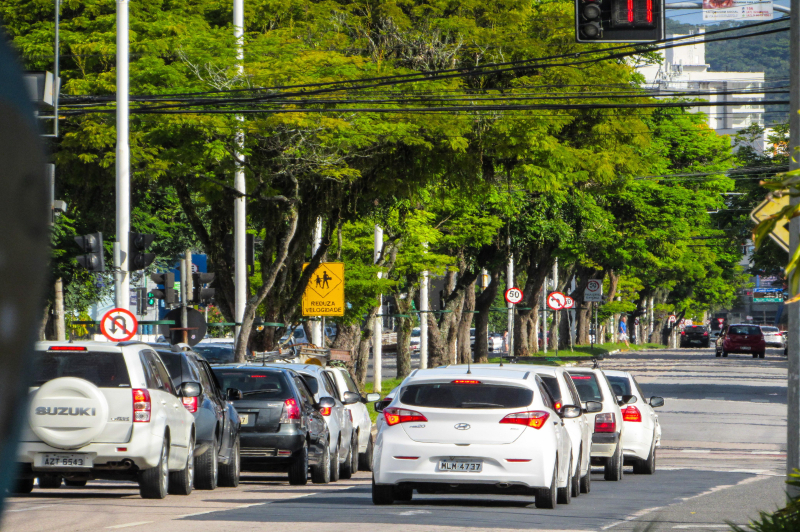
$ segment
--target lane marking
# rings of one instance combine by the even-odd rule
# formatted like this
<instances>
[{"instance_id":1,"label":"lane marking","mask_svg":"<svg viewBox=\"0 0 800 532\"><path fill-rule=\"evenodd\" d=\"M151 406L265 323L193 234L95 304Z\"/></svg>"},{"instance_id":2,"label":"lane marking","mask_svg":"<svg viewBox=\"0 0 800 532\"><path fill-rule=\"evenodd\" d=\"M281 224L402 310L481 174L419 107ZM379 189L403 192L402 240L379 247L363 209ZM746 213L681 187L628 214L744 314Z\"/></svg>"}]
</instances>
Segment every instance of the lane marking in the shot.
<instances>
[{"instance_id":1,"label":"lane marking","mask_svg":"<svg viewBox=\"0 0 800 532\"><path fill-rule=\"evenodd\" d=\"M277 502L307 497L319 494L319 492L312 492L314 493L303 494L283 499L258 503L247 504L231 507L186 514L172 517L169 519L179 519L219 512L229 511L265 505ZM356 486L341 487L340 489L349 489Z\"/></svg>"},{"instance_id":2,"label":"lane marking","mask_svg":"<svg viewBox=\"0 0 800 532\"><path fill-rule=\"evenodd\" d=\"M125 528L142 525L152 523L152 521L144 521L140 522L136 522L118 525L106 527L108 529L118 529Z\"/></svg>"},{"instance_id":3,"label":"lane marking","mask_svg":"<svg viewBox=\"0 0 800 532\"><path fill-rule=\"evenodd\" d=\"M679 452L688 453L710 453L713 452L709 449L683 449Z\"/></svg>"},{"instance_id":4,"label":"lane marking","mask_svg":"<svg viewBox=\"0 0 800 532\"><path fill-rule=\"evenodd\" d=\"M671 527L674 529L688 529L692 530L697 529L729 529L728 525L710 524L706 525L698 524L694 524L690 525L678 525ZM745 525L738 525L741 526L747 526Z\"/></svg>"},{"instance_id":5,"label":"lane marking","mask_svg":"<svg viewBox=\"0 0 800 532\"><path fill-rule=\"evenodd\" d=\"M10 510L6 510L7 513L19 512L23 512L30 511L38 509L47 508L54 506L61 505L65 503L51 503L49 504L41 505L24 508L20 509Z\"/></svg>"},{"instance_id":6,"label":"lane marking","mask_svg":"<svg viewBox=\"0 0 800 532\"><path fill-rule=\"evenodd\" d=\"M606 530L625 523L632 521L650 513L659 510L663 509L665 507L654 507L652 508L644 509L634 513L626 517L621 520L602 527L601 526L601 530Z\"/></svg>"}]
</instances>

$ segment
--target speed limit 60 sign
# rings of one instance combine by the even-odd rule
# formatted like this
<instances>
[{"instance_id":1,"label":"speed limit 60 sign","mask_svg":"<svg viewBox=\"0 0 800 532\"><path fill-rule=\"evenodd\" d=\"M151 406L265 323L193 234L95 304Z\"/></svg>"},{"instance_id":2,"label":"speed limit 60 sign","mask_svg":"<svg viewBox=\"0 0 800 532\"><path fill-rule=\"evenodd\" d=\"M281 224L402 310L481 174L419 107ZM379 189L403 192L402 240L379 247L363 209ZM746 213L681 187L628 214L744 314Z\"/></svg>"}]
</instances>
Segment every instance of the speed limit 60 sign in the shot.
<instances>
[{"instance_id":1,"label":"speed limit 60 sign","mask_svg":"<svg viewBox=\"0 0 800 532\"><path fill-rule=\"evenodd\" d=\"M504 295L507 302L511 304L516 304L520 302L523 298L523 292L519 288L513 287L506 290Z\"/></svg>"}]
</instances>

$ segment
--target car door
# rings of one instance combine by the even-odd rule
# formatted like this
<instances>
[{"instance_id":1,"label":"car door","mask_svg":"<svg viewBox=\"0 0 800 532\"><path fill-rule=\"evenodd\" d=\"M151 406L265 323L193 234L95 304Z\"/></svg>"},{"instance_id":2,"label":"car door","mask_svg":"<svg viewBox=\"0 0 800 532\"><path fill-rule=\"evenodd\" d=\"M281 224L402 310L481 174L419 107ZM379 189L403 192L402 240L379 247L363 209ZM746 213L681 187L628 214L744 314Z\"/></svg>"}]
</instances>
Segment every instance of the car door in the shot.
<instances>
[{"instance_id":1,"label":"car door","mask_svg":"<svg viewBox=\"0 0 800 532\"><path fill-rule=\"evenodd\" d=\"M366 405L361 401L350 406L354 416L354 421L358 427L359 431L359 446L363 446L367 445L372 425L371 419ZM361 395L361 393L349 372L341 368L338 372L345 384L347 390Z\"/></svg>"},{"instance_id":2,"label":"car door","mask_svg":"<svg viewBox=\"0 0 800 532\"><path fill-rule=\"evenodd\" d=\"M222 437L221 448L227 458L228 451L232 448L237 431L235 426L237 417L227 415L228 410L234 407L227 403L226 397L217 380L208 362L205 360L198 359L197 361L209 382L211 390L208 394L217 407L222 428Z\"/></svg>"},{"instance_id":3,"label":"car door","mask_svg":"<svg viewBox=\"0 0 800 532\"><path fill-rule=\"evenodd\" d=\"M222 397L219 389L213 379L213 374L205 361L198 358L193 358L203 390L203 395L208 404L214 410L215 424L220 427L220 432L221 440L219 443L219 449L227 458L227 451L232 443L230 433L230 427L226 425L226 415L225 417L226 404Z\"/></svg>"},{"instance_id":4,"label":"car door","mask_svg":"<svg viewBox=\"0 0 800 532\"><path fill-rule=\"evenodd\" d=\"M641 388L633 375L630 375L630 379L635 389L641 398L640 402L637 402L637 406L641 403L640 409L643 421L647 423L647 428L654 434L655 442L660 441L660 428L658 425L658 417L655 411L655 409L650 406Z\"/></svg>"},{"instance_id":5,"label":"car door","mask_svg":"<svg viewBox=\"0 0 800 532\"><path fill-rule=\"evenodd\" d=\"M586 415L582 414L578 419L581 432L582 451L581 462L581 472L585 473L590 465L591 439L591 434L593 430ZM566 387L573 402L572 404L580 407L581 404L580 397L572 379L564 371L560 375L566 385ZM583 468L585 464L586 469Z\"/></svg>"},{"instance_id":6,"label":"car door","mask_svg":"<svg viewBox=\"0 0 800 532\"><path fill-rule=\"evenodd\" d=\"M338 428L340 445L337 446L338 459L341 461L346 457L352 435L352 423L350 420L350 415L341 400L341 393L331 377L326 371L320 372L320 377L323 381L323 387L334 400L336 404L333 410L335 416L338 424Z\"/></svg>"},{"instance_id":7,"label":"car door","mask_svg":"<svg viewBox=\"0 0 800 532\"><path fill-rule=\"evenodd\" d=\"M569 475L568 466L569 468L569 458L571 454L571 447L568 434L564 425L564 420L562 420L556 411L553 399L550 392L537 376L536 382L544 404L546 408L548 408L554 412L553 420L557 442L556 447L558 450L560 463L557 464L559 472L558 477L559 483Z\"/></svg>"},{"instance_id":8,"label":"car door","mask_svg":"<svg viewBox=\"0 0 800 532\"><path fill-rule=\"evenodd\" d=\"M322 416L315 407L315 402L314 397L309 389L303 379L296 375L293 377L300 401L303 414L303 419L308 431L309 439L316 444L323 444L326 433L326 424Z\"/></svg>"},{"instance_id":9,"label":"car door","mask_svg":"<svg viewBox=\"0 0 800 532\"><path fill-rule=\"evenodd\" d=\"M187 417L192 417L183 405L174 388L169 374L162 360L154 351L149 351L148 354L156 374L158 385L158 395L157 402L164 410L170 430L170 469L180 469L182 464L186 462L190 428L187 423Z\"/></svg>"}]
</instances>

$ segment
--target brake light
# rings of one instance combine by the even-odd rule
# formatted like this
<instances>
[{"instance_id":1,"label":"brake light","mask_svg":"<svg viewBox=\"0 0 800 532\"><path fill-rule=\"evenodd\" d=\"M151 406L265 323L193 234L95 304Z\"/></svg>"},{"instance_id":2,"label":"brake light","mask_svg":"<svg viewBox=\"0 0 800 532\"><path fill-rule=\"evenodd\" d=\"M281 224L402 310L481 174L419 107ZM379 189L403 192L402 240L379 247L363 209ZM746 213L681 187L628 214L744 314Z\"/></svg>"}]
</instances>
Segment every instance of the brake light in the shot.
<instances>
[{"instance_id":1,"label":"brake light","mask_svg":"<svg viewBox=\"0 0 800 532\"><path fill-rule=\"evenodd\" d=\"M391 426L401 423L414 422L426 422L428 421L426 417L420 413L415 411L395 407L392 407L384 409L384 417L387 424Z\"/></svg>"},{"instance_id":2,"label":"brake light","mask_svg":"<svg viewBox=\"0 0 800 532\"><path fill-rule=\"evenodd\" d=\"M709 333L708 332L704 332L703 335L705 337L709 336Z\"/></svg>"},{"instance_id":3,"label":"brake light","mask_svg":"<svg viewBox=\"0 0 800 532\"><path fill-rule=\"evenodd\" d=\"M622 410L623 421L638 422L642 421L641 413L637 407L631 405Z\"/></svg>"},{"instance_id":4,"label":"brake light","mask_svg":"<svg viewBox=\"0 0 800 532\"><path fill-rule=\"evenodd\" d=\"M297 401L293 397L285 400L281 415L279 421L280 424L299 423L301 418L300 411Z\"/></svg>"},{"instance_id":5,"label":"brake light","mask_svg":"<svg viewBox=\"0 0 800 532\"><path fill-rule=\"evenodd\" d=\"M321 407L319 410L322 415L326 417L330 416L332 411L332 407Z\"/></svg>"},{"instance_id":6,"label":"brake light","mask_svg":"<svg viewBox=\"0 0 800 532\"><path fill-rule=\"evenodd\" d=\"M151 412L151 398L148 389L132 389L133 401L133 422L150 422Z\"/></svg>"},{"instance_id":7,"label":"brake light","mask_svg":"<svg viewBox=\"0 0 800 532\"><path fill-rule=\"evenodd\" d=\"M481 384L481 381L475 380L455 380L450 383L454 384Z\"/></svg>"},{"instance_id":8,"label":"brake light","mask_svg":"<svg viewBox=\"0 0 800 532\"><path fill-rule=\"evenodd\" d=\"M685 331L681 331L681 335L683 336L687 333Z\"/></svg>"},{"instance_id":9,"label":"brake light","mask_svg":"<svg viewBox=\"0 0 800 532\"><path fill-rule=\"evenodd\" d=\"M615 417L613 413L598 413L595 418L595 427L594 432L599 433L612 433L616 432L616 424Z\"/></svg>"},{"instance_id":10,"label":"brake light","mask_svg":"<svg viewBox=\"0 0 800 532\"><path fill-rule=\"evenodd\" d=\"M351 423L354 422L352 410L348 410L350 409L347 410L350 418Z\"/></svg>"},{"instance_id":11,"label":"brake light","mask_svg":"<svg viewBox=\"0 0 800 532\"><path fill-rule=\"evenodd\" d=\"M499 422L502 424L516 424L528 426L539 429L543 426L549 417L549 413L541 411L530 411L526 412L520 412L507 415Z\"/></svg>"},{"instance_id":12,"label":"brake light","mask_svg":"<svg viewBox=\"0 0 800 532\"><path fill-rule=\"evenodd\" d=\"M84 346L75 346L70 345L66 346L52 346L47 349L50 351L87 351L87 348Z\"/></svg>"},{"instance_id":13,"label":"brake light","mask_svg":"<svg viewBox=\"0 0 800 532\"><path fill-rule=\"evenodd\" d=\"M183 397L182 400L183 404L187 410L191 413L196 413L198 408L198 397Z\"/></svg>"},{"instance_id":14,"label":"brake light","mask_svg":"<svg viewBox=\"0 0 800 532\"><path fill-rule=\"evenodd\" d=\"M591 376L587 375L580 375L570 374L571 378L574 380L587 380L591 379Z\"/></svg>"}]
</instances>

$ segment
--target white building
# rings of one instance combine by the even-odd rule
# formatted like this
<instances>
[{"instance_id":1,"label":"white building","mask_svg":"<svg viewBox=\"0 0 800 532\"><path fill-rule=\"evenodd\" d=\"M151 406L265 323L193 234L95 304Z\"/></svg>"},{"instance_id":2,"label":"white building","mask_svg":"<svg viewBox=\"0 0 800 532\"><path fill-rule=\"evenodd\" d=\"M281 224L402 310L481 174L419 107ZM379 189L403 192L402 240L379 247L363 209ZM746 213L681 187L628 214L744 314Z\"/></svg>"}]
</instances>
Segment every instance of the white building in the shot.
<instances>
[{"instance_id":1,"label":"white building","mask_svg":"<svg viewBox=\"0 0 800 532\"><path fill-rule=\"evenodd\" d=\"M697 91L702 92L712 92L708 95L698 96L710 102L726 102L726 105L714 106L699 106L691 109L692 112L704 112L708 117L708 125L720 135L725 134L733 135L740 130L754 124L764 127L764 106L738 103L749 100L763 100L763 93L749 91L763 90L764 72L711 72L705 58L704 30L700 29L699 33L692 39L678 42L694 42L694 44L659 51L663 58L662 65L649 65L637 67L638 71L646 78L646 88L656 89L666 97L673 92ZM747 92L747 94L726 95L714 93L731 91ZM668 38L683 37L682 35L668 35ZM763 145L756 148L762 151Z\"/></svg>"}]
</instances>

